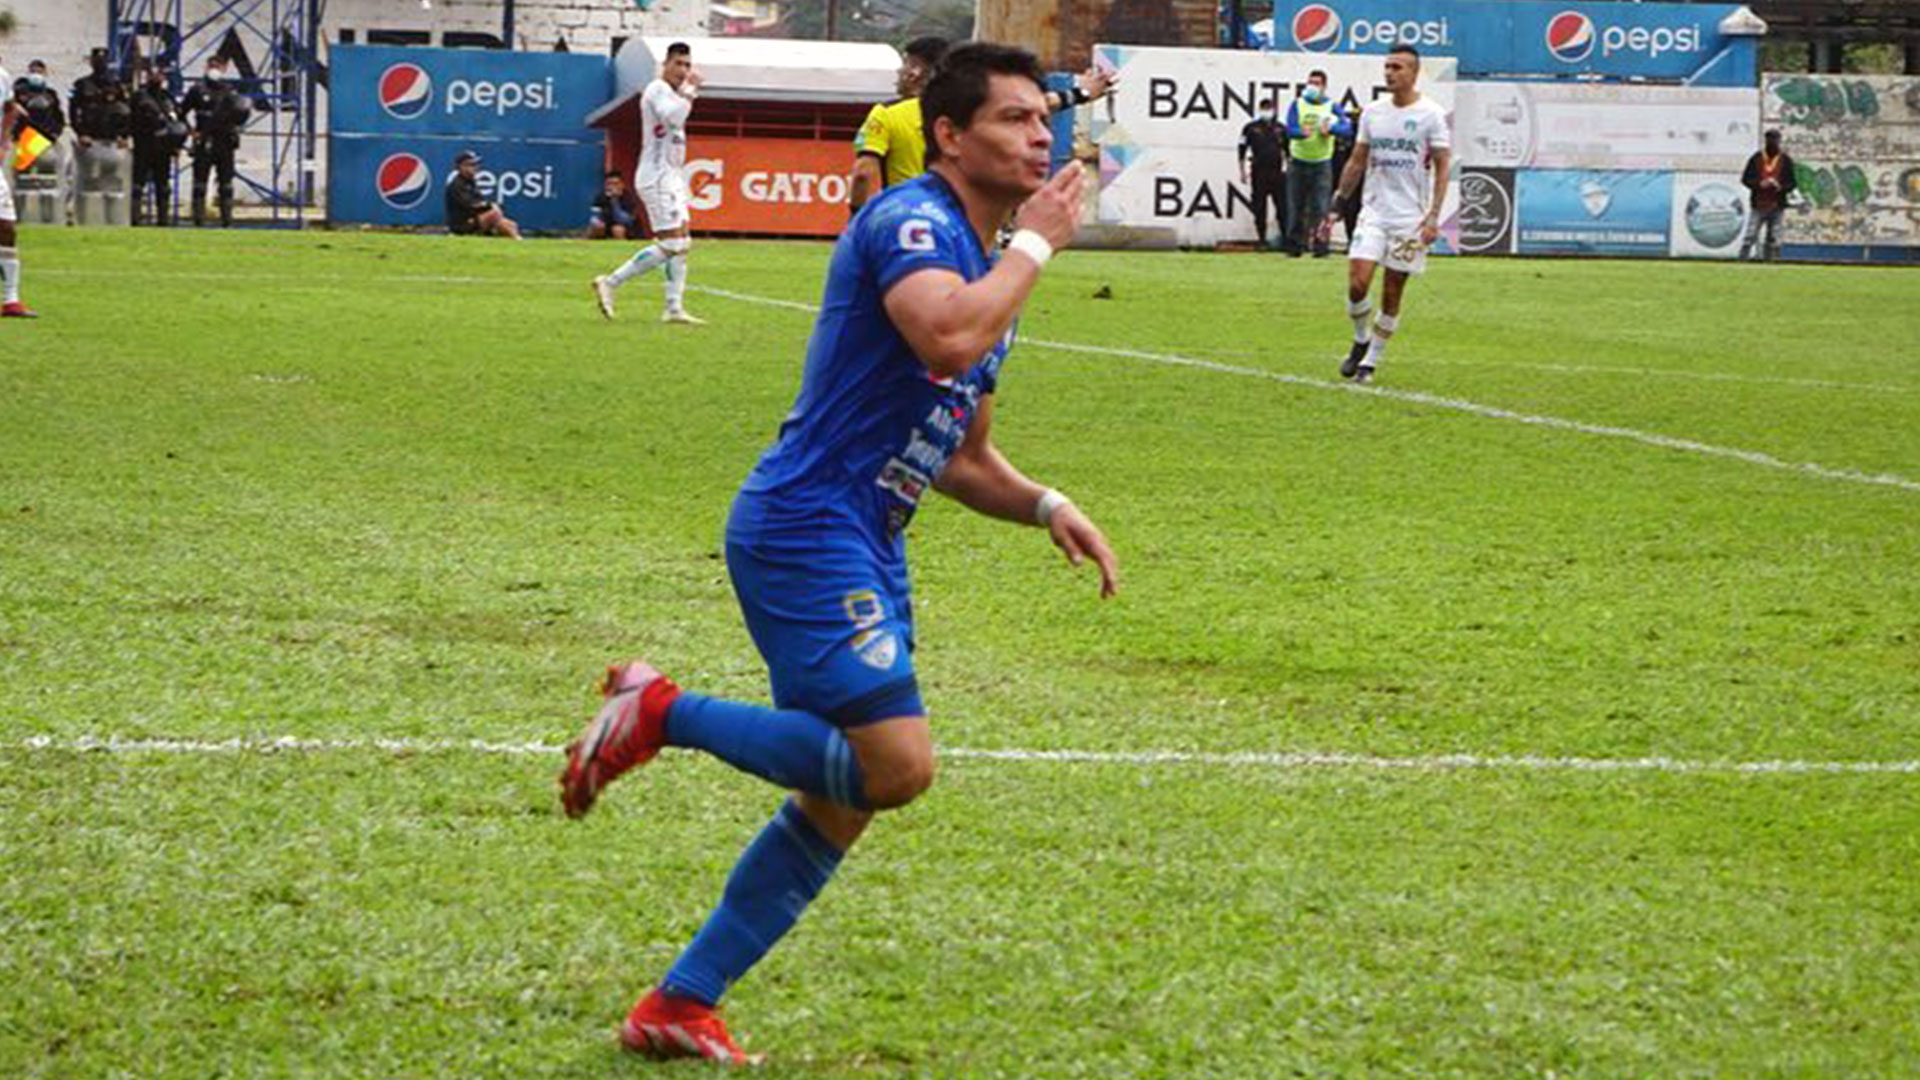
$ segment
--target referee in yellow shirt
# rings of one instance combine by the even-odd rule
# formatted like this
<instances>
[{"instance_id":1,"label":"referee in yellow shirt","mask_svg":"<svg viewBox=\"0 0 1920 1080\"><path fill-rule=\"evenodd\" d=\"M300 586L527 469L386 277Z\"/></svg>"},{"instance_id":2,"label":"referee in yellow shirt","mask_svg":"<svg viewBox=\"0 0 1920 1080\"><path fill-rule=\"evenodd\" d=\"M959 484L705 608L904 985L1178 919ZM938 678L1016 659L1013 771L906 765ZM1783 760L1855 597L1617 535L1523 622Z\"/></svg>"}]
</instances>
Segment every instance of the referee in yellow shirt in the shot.
<instances>
[{"instance_id":1,"label":"referee in yellow shirt","mask_svg":"<svg viewBox=\"0 0 1920 1080\"><path fill-rule=\"evenodd\" d=\"M874 105L855 140L856 158L848 199L853 213L882 188L914 178L924 172L925 145L919 95L949 47L946 38L924 36L906 44L902 63L896 74L896 102Z\"/></svg>"},{"instance_id":2,"label":"referee in yellow shirt","mask_svg":"<svg viewBox=\"0 0 1920 1080\"><path fill-rule=\"evenodd\" d=\"M929 36L913 40L903 48L904 59L896 75L897 101L873 106L855 139L856 157L849 190L849 215L857 213L867 200L884 188L915 178L925 172L925 136L919 95L949 48L947 39ZM1111 91L1117 80L1109 73L1092 68L1080 76L1072 92L1050 91L1046 94L1049 111L1058 111L1098 99Z\"/></svg>"}]
</instances>

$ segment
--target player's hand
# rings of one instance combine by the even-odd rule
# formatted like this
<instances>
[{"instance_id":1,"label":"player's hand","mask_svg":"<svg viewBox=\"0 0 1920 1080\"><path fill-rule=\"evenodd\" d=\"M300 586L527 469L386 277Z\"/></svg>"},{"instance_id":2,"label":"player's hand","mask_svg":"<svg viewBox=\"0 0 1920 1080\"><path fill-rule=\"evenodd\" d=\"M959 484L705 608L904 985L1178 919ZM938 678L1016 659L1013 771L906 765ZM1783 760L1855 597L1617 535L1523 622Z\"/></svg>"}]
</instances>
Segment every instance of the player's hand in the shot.
<instances>
[{"instance_id":1,"label":"player's hand","mask_svg":"<svg viewBox=\"0 0 1920 1080\"><path fill-rule=\"evenodd\" d=\"M1430 218L1422 221L1418 234L1422 247L1431 247L1436 241L1439 235L1438 225Z\"/></svg>"},{"instance_id":2,"label":"player's hand","mask_svg":"<svg viewBox=\"0 0 1920 1080\"><path fill-rule=\"evenodd\" d=\"M1062 552L1070 564L1077 567L1091 558L1099 570L1101 579L1101 596L1105 598L1116 595L1119 585L1117 560L1100 529L1075 505L1068 503L1056 508L1049 525L1051 540Z\"/></svg>"},{"instance_id":3,"label":"player's hand","mask_svg":"<svg viewBox=\"0 0 1920 1080\"><path fill-rule=\"evenodd\" d=\"M1091 67L1080 75L1079 83L1089 96L1089 101L1096 101L1111 92L1118 84L1117 73L1100 69L1096 67Z\"/></svg>"},{"instance_id":4,"label":"player's hand","mask_svg":"<svg viewBox=\"0 0 1920 1080\"><path fill-rule=\"evenodd\" d=\"M1333 227L1336 222L1340 220L1340 214L1330 211L1315 228L1313 238L1316 246L1324 245L1330 241Z\"/></svg>"},{"instance_id":5,"label":"player's hand","mask_svg":"<svg viewBox=\"0 0 1920 1080\"><path fill-rule=\"evenodd\" d=\"M689 90L697 92L704 85L704 77L698 69L689 69L683 83Z\"/></svg>"},{"instance_id":6,"label":"player's hand","mask_svg":"<svg viewBox=\"0 0 1920 1080\"><path fill-rule=\"evenodd\" d=\"M1014 223L1016 230L1030 229L1040 234L1056 250L1064 249L1070 244L1077 230L1085 181L1085 171L1077 160L1068 163L1021 206Z\"/></svg>"}]
</instances>

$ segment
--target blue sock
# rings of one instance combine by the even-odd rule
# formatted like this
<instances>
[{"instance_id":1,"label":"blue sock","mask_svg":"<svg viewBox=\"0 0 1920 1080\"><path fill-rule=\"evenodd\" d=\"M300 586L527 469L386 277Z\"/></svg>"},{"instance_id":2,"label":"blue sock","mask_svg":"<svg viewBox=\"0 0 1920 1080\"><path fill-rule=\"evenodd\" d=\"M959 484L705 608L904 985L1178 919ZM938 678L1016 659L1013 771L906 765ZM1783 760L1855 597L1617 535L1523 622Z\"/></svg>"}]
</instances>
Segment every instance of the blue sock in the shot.
<instances>
[{"instance_id":1,"label":"blue sock","mask_svg":"<svg viewBox=\"0 0 1920 1080\"><path fill-rule=\"evenodd\" d=\"M711 1006L782 938L833 875L844 854L817 830L790 798L741 856L729 878L720 903L691 944L676 961L660 985L663 994L692 999Z\"/></svg>"},{"instance_id":2,"label":"blue sock","mask_svg":"<svg viewBox=\"0 0 1920 1080\"><path fill-rule=\"evenodd\" d=\"M780 710L682 692L667 711L667 745L701 749L746 772L787 788L800 790L858 810L867 808L863 773L851 747L840 730L813 713L796 710Z\"/></svg>"}]
</instances>

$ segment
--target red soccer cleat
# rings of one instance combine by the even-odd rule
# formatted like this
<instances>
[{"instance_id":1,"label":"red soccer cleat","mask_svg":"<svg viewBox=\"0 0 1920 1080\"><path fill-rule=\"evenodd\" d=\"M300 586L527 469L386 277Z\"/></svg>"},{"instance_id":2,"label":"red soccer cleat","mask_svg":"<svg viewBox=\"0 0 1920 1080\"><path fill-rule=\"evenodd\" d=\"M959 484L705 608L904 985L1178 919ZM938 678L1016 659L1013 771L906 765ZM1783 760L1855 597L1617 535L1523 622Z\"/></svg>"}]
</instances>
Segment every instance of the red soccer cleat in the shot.
<instances>
[{"instance_id":1,"label":"red soccer cleat","mask_svg":"<svg viewBox=\"0 0 1920 1080\"><path fill-rule=\"evenodd\" d=\"M665 996L656 988L640 1001L629 1014L620 1030L620 1042L625 1049L656 1059L698 1058L730 1066L759 1066L764 1060L764 1055L748 1055L734 1042L717 1009L690 1000Z\"/></svg>"},{"instance_id":2,"label":"red soccer cleat","mask_svg":"<svg viewBox=\"0 0 1920 1080\"><path fill-rule=\"evenodd\" d=\"M26 307L23 302L13 301L0 306L0 317L17 318L39 318L38 313Z\"/></svg>"},{"instance_id":3,"label":"red soccer cleat","mask_svg":"<svg viewBox=\"0 0 1920 1080\"><path fill-rule=\"evenodd\" d=\"M582 817L591 809L600 792L624 772L649 762L665 744L665 716L668 708L681 690L647 663L635 660L625 665L610 666L600 686L606 702L578 739L567 747L568 763L559 780L563 807L570 818Z\"/></svg>"}]
</instances>

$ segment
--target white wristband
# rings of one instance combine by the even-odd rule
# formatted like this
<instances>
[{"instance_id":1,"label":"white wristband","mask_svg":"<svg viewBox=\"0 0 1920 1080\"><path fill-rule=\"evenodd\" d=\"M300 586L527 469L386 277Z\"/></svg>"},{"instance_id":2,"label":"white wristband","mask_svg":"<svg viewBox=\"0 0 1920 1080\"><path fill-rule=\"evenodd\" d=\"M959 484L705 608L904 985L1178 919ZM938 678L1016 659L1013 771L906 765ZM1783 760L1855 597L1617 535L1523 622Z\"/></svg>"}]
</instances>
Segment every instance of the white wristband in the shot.
<instances>
[{"instance_id":1,"label":"white wristband","mask_svg":"<svg viewBox=\"0 0 1920 1080\"><path fill-rule=\"evenodd\" d=\"M1021 252L1034 260L1037 266L1044 267L1053 255L1054 250L1051 244L1039 233L1030 229L1021 229L1014 234L1007 245L1008 250Z\"/></svg>"},{"instance_id":2,"label":"white wristband","mask_svg":"<svg viewBox=\"0 0 1920 1080\"><path fill-rule=\"evenodd\" d=\"M1035 522L1042 527L1049 527L1053 516L1063 507L1072 505L1071 500L1061 492L1050 488L1043 493L1036 504L1033 514Z\"/></svg>"}]
</instances>

